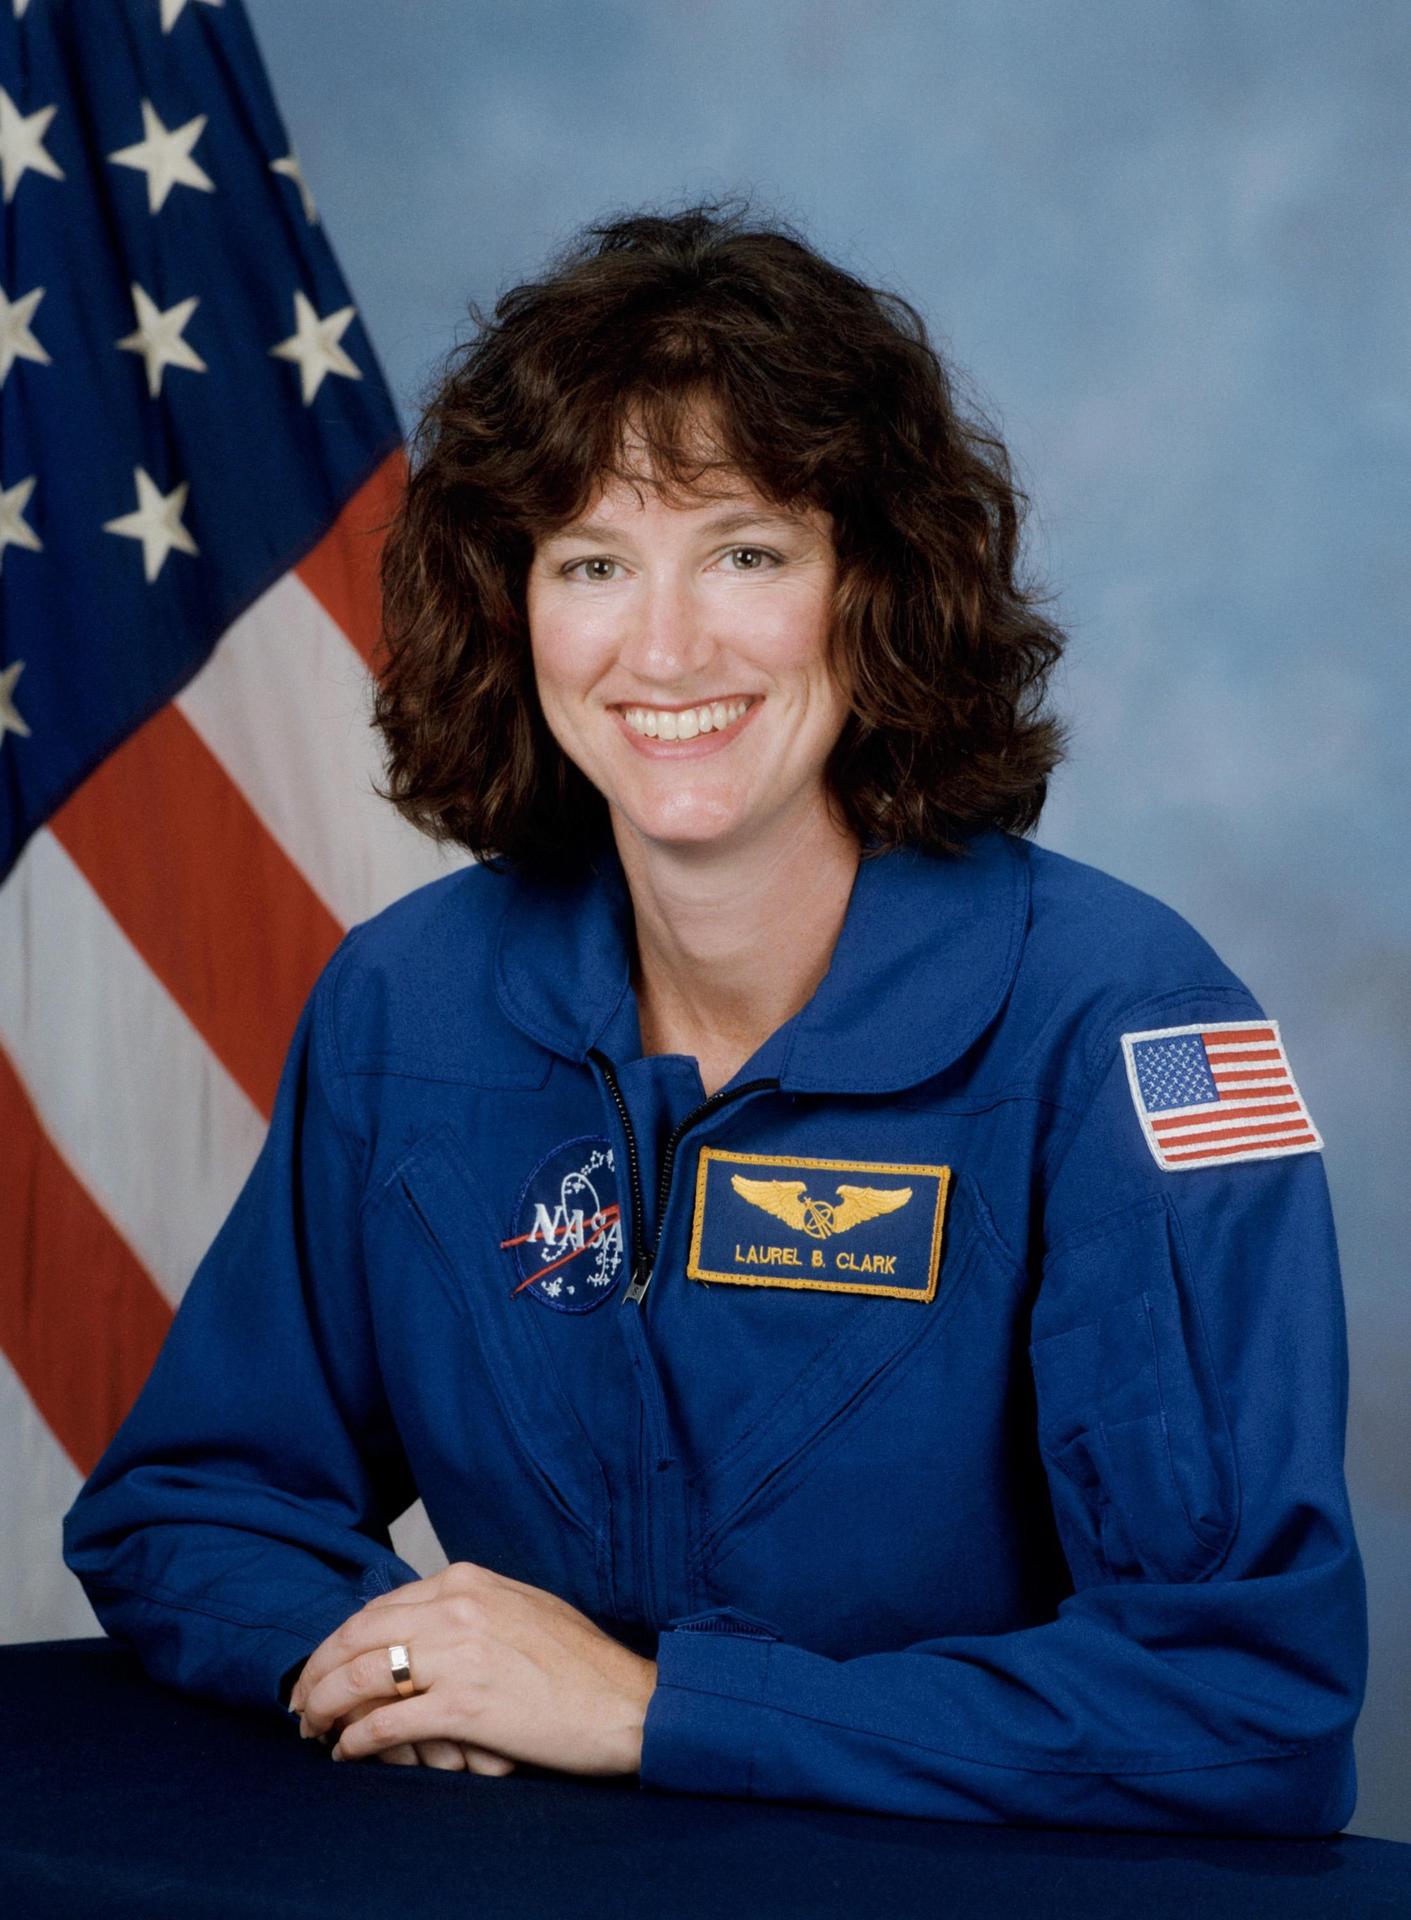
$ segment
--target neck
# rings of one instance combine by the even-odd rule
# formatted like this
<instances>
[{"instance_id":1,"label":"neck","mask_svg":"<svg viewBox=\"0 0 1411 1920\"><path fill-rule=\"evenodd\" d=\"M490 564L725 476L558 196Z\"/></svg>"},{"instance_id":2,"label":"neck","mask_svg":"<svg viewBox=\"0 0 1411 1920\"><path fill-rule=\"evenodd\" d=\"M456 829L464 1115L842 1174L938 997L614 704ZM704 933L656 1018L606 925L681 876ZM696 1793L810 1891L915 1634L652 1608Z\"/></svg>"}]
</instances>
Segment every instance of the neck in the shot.
<instances>
[{"instance_id":1,"label":"neck","mask_svg":"<svg viewBox=\"0 0 1411 1920\"><path fill-rule=\"evenodd\" d=\"M858 838L825 808L811 807L744 849L676 847L645 841L614 816L615 839L634 908L637 954L634 978L645 1053L679 1052L696 1055L708 1093L725 1082L776 1029L806 1004L827 972L860 860Z\"/></svg>"}]
</instances>

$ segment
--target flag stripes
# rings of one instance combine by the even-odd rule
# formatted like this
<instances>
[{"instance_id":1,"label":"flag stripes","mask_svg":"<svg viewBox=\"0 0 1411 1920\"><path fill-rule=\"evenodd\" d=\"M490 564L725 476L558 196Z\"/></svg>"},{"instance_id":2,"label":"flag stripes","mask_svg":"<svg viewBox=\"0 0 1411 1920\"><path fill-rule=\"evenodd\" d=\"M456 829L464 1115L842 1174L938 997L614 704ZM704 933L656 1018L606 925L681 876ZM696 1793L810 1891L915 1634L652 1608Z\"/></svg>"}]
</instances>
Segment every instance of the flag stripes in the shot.
<instances>
[{"instance_id":1,"label":"flag stripes","mask_svg":"<svg viewBox=\"0 0 1411 1920\"><path fill-rule=\"evenodd\" d=\"M90 1471L144 1381L169 1324L172 1312L133 1253L47 1136L8 1056L0 1053L0 1213L9 1228L0 1238L0 1344L37 1408L80 1471Z\"/></svg>"},{"instance_id":2,"label":"flag stripes","mask_svg":"<svg viewBox=\"0 0 1411 1920\"><path fill-rule=\"evenodd\" d=\"M290 147L239 0L190 13L172 35L158 29L156 8L0 3L0 65L15 73L24 115L47 114L57 172L21 169L1 209L9 290L43 289L42 354L22 357L0 381L16 466L0 484L21 492L34 538L12 536L0 582L0 873L0 1411L12 1473L0 1498L11 1565L35 1570L32 1581L0 1580L0 1635L94 1625L59 1553L59 1517L134 1399L190 1279L256 1159L299 1008L345 929L454 863L377 798L370 672L380 627L379 548L407 475L397 414L322 228L288 181ZM204 179L145 180L112 172L155 100L199 130ZM185 358L149 339L136 367L130 321L179 309L190 334Z\"/></svg>"},{"instance_id":3,"label":"flag stripes","mask_svg":"<svg viewBox=\"0 0 1411 1920\"><path fill-rule=\"evenodd\" d=\"M137 952L58 841L42 829L31 840L0 896L0 1038L48 1136L173 1306L233 1202L263 1136L265 1122ZM135 1059L133 1035L142 1039Z\"/></svg>"},{"instance_id":4,"label":"flag stripes","mask_svg":"<svg viewBox=\"0 0 1411 1920\"><path fill-rule=\"evenodd\" d=\"M82 1482L79 1472L38 1411L12 1366L0 1351L0 1430L4 1435L6 1472L0 1475L0 1536L10 1549L0 1556L0 1618L8 1640L27 1641L91 1635L99 1629L82 1588L71 1577L55 1578L57 1518L70 1506ZM52 1516L52 1524L41 1534L36 1527L36 1517Z\"/></svg>"},{"instance_id":5,"label":"flag stripes","mask_svg":"<svg viewBox=\"0 0 1411 1920\"><path fill-rule=\"evenodd\" d=\"M1255 1159L1311 1150L1323 1145L1293 1080L1275 1022L1249 1026L1231 1023L1163 1029L1121 1036L1132 1097L1150 1149L1165 1170L1189 1169L1236 1158Z\"/></svg>"},{"instance_id":6,"label":"flag stripes","mask_svg":"<svg viewBox=\"0 0 1411 1920\"><path fill-rule=\"evenodd\" d=\"M289 1035L312 982L347 925L450 866L447 855L403 825L372 789L380 761L367 721L369 685L365 662L330 616L329 559L370 538L366 488L324 540L323 593L288 575L232 628L195 682L110 757L31 841L0 896L0 1210L8 1226L0 1252L0 1351L75 1469L89 1472L141 1386L188 1280L254 1163ZM283 742L343 794L340 806L286 807L277 839L248 802L243 779L261 786L237 737L210 719L233 672L247 675L240 696L277 731L294 711L299 728ZM351 796L377 826L362 847L346 826ZM328 813L342 820L348 844L330 857ZM182 711L188 706L220 737L218 755ZM147 1071L134 1075L132 1034L140 1034ZM335 918L319 895L337 894L346 912ZM378 470L380 488L400 471L400 458ZM261 682L247 672L253 654L269 668ZM346 686L347 700L330 699L319 683ZM247 657L235 667L221 657L226 646ZM289 622L283 660L276 644L281 622ZM307 867L323 870L318 892L304 875ZM375 554L358 569L375 577Z\"/></svg>"},{"instance_id":7,"label":"flag stripes","mask_svg":"<svg viewBox=\"0 0 1411 1920\"><path fill-rule=\"evenodd\" d=\"M404 451L399 447L386 457L345 503L335 522L295 569L298 575L365 662L371 665L380 633L380 556L383 534L396 508L406 481L407 463Z\"/></svg>"},{"instance_id":8,"label":"flag stripes","mask_svg":"<svg viewBox=\"0 0 1411 1920\"><path fill-rule=\"evenodd\" d=\"M268 834L243 795L180 713L168 705L125 741L51 819L51 828L142 956L260 1111L269 1117L284 1055L299 1009L343 931L295 866Z\"/></svg>"},{"instance_id":9,"label":"flag stripes","mask_svg":"<svg viewBox=\"0 0 1411 1920\"><path fill-rule=\"evenodd\" d=\"M266 830L296 865L334 918L343 926L353 924L400 891L445 869L430 842L410 838L393 809L375 793L369 743L371 681L362 661L321 604L297 576L286 575L236 622L196 678L177 697L176 706L230 776Z\"/></svg>"}]
</instances>

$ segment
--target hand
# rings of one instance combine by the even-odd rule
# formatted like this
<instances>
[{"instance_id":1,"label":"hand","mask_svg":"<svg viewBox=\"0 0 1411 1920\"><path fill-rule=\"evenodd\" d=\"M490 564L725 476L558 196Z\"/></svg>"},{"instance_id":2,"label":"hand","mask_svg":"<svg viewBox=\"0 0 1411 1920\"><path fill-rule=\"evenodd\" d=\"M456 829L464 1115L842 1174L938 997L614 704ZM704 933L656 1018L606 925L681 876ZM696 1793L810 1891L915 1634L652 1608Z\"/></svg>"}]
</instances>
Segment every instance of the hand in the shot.
<instances>
[{"instance_id":1,"label":"hand","mask_svg":"<svg viewBox=\"0 0 1411 1920\"><path fill-rule=\"evenodd\" d=\"M637 1771L646 1707L656 1683L655 1663L635 1655L557 1596L464 1561L372 1601L330 1635L311 1655L292 1692L291 1705L310 1734L340 1729L335 1757L358 1758L435 1741L451 1742L485 1756L593 1776ZM387 1647L398 1642L408 1645L418 1694L399 1700L391 1678Z\"/></svg>"},{"instance_id":2,"label":"hand","mask_svg":"<svg viewBox=\"0 0 1411 1920\"><path fill-rule=\"evenodd\" d=\"M380 1750L375 1757L380 1763L401 1766L424 1766L439 1770L466 1770L483 1775L502 1776L514 1771L515 1762L471 1744L442 1739L434 1739L394 1745ZM376 1710L380 1702L371 1698L354 1709L343 1720L344 1727ZM321 1735L322 1744L329 1745L337 1739L336 1729Z\"/></svg>"}]
</instances>

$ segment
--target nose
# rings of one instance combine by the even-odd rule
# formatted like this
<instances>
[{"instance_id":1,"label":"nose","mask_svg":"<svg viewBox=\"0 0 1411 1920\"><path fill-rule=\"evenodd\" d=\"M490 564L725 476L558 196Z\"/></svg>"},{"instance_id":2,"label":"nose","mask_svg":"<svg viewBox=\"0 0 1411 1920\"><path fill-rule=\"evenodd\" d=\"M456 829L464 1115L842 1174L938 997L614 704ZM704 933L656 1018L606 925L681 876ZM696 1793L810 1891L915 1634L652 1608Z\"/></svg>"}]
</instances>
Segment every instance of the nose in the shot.
<instances>
[{"instance_id":1,"label":"nose","mask_svg":"<svg viewBox=\"0 0 1411 1920\"><path fill-rule=\"evenodd\" d=\"M643 578L623 631L619 651L619 665L638 678L661 689L678 688L693 678L708 662L715 648L705 610L699 605L688 581L671 570Z\"/></svg>"}]
</instances>

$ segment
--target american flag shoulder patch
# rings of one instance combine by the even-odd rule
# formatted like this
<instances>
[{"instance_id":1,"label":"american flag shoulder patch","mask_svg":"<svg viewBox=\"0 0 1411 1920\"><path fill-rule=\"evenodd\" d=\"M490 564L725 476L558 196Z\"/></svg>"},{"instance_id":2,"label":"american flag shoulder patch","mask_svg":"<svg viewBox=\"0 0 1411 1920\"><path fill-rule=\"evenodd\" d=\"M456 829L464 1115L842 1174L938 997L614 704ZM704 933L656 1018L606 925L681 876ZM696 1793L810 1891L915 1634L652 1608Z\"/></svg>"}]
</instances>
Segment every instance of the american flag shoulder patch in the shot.
<instances>
[{"instance_id":1,"label":"american flag shoulder patch","mask_svg":"<svg viewBox=\"0 0 1411 1920\"><path fill-rule=\"evenodd\" d=\"M1324 1145L1293 1079L1275 1021L1243 1021L1177 1027L1123 1034L1122 1044L1133 1102L1150 1150L1161 1169L1176 1171L1313 1151Z\"/></svg>"}]
</instances>

